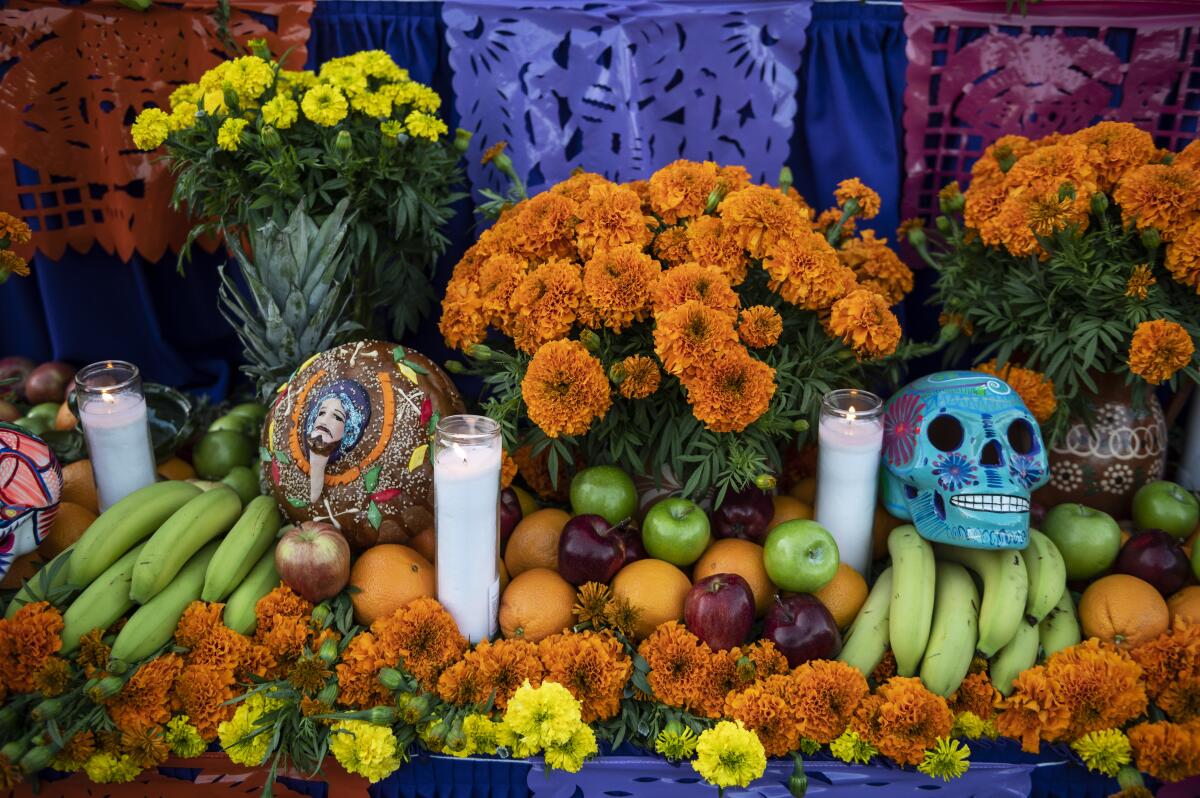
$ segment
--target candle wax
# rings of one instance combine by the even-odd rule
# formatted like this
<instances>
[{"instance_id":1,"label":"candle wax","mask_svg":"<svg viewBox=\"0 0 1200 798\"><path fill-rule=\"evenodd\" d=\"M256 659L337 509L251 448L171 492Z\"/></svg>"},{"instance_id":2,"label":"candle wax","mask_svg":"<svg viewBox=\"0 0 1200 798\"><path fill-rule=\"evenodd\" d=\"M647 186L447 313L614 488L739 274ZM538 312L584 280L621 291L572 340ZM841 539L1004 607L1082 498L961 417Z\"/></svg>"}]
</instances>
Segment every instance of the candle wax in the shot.
<instances>
[{"instance_id":1,"label":"candle wax","mask_svg":"<svg viewBox=\"0 0 1200 798\"><path fill-rule=\"evenodd\" d=\"M130 393L115 393L81 399L80 415L97 488L100 507L102 511L139 489L156 482L156 469L149 429L147 405L143 396Z\"/></svg>"},{"instance_id":2,"label":"candle wax","mask_svg":"<svg viewBox=\"0 0 1200 798\"><path fill-rule=\"evenodd\" d=\"M461 632L474 644L495 635L499 593L498 557L501 450L498 439L494 444L475 446L450 445L438 450L434 464L434 485L436 516L437 558L437 592L439 600L455 619Z\"/></svg>"},{"instance_id":3,"label":"candle wax","mask_svg":"<svg viewBox=\"0 0 1200 798\"><path fill-rule=\"evenodd\" d=\"M838 544L840 559L865 576L870 568L878 471L883 439L883 426L880 419L824 417L819 422L818 471L815 520L831 532Z\"/></svg>"}]
</instances>

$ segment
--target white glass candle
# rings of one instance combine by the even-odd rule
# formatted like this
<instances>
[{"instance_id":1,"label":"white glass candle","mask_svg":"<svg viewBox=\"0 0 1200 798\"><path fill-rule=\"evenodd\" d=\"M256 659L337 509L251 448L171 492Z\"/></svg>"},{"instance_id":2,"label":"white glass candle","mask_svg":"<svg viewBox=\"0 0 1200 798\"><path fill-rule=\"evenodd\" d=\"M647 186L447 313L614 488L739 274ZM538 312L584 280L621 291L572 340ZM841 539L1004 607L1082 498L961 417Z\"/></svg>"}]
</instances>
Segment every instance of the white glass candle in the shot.
<instances>
[{"instance_id":1,"label":"white glass candle","mask_svg":"<svg viewBox=\"0 0 1200 798\"><path fill-rule=\"evenodd\" d=\"M156 470L145 399L143 395L140 374L134 365L121 361L105 361L90 365L79 371L76 376L78 410L92 466L100 507L102 511L131 493L156 482Z\"/></svg>"},{"instance_id":2,"label":"white glass candle","mask_svg":"<svg viewBox=\"0 0 1200 798\"><path fill-rule=\"evenodd\" d=\"M877 478L883 441L882 402L878 396L865 391L843 389L829 392L823 398L818 434L818 469L815 520L830 531L838 544L840 559L866 577L871 563L873 529L877 487Z\"/></svg>"},{"instance_id":3,"label":"white glass candle","mask_svg":"<svg viewBox=\"0 0 1200 798\"><path fill-rule=\"evenodd\" d=\"M437 594L439 600L456 621L461 633L474 644L496 634L499 596L499 506L502 451L499 425L488 417L469 415L453 415L440 420L435 433L434 480L437 550Z\"/></svg>"}]
</instances>

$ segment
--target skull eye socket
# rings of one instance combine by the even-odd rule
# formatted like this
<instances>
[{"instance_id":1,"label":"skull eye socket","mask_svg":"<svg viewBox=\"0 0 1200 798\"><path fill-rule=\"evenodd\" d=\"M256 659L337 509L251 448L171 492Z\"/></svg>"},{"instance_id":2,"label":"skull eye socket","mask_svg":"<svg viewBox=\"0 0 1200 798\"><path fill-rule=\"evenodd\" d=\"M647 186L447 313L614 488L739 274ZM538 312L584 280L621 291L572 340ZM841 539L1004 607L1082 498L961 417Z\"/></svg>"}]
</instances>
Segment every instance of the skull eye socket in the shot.
<instances>
[{"instance_id":1,"label":"skull eye socket","mask_svg":"<svg viewBox=\"0 0 1200 798\"><path fill-rule=\"evenodd\" d=\"M1017 454L1027 455L1034 451L1036 444L1036 438L1032 427L1026 419L1016 419L1009 426L1007 430L1007 438L1010 445Z\"/></svg>"},{"instance_id":2,"label":"skull eye socket","mask_svg":"<svg viewBox=\"0 0 1200 798\"><path fill-rule=\"evenodd\" d=\"M953 416L944 414L936 417L930 424L928 428L928 438L931 444L939 450L945 452L951 452L956 450L963 444L964 434L962 424Z\"/></svg>"}]
</instances>

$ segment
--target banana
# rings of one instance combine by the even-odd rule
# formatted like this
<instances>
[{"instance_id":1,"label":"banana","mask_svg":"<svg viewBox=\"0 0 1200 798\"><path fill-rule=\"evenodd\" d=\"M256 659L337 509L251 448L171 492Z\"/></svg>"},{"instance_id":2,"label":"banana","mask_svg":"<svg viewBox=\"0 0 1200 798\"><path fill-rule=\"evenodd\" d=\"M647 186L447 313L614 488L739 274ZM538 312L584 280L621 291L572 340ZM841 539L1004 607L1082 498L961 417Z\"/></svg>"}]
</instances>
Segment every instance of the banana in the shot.
<instances>
[{"instance_id":1,"label":"banana","mask_svg":"<svg viewBox=\"0 0 1200 798\"><path fill-rule=\"evenodd\" d=\"M274 497L258 496L247 504L240 518L221 542L216 553L209 564L201 597L204 602L221 602L239 585L261 557L272 545L282 522Z\"/></svg>"},{"instance_id":2,"label":"banana","mask_svg":"<svg viewBox=\"0 0 1200 798\"><path fill-rule=\"evenodd\" d=\"M167 586L133 613L114 641L111 653L111 658L127 665L141 661L171 641L178 622L189 604L199 599L207 567L217 548L218 543L212 542L201 549L177 573ZM138 557L139 563L134 566L134 574L143 557Z\"/></svg>"},{"instance_id":3,"label":"banana","mask_svg":"<svg viewBox=\"0 0 1200 798\"><path fill-rule=\"evenodd\" d=\"M226 626L241 634L250 635L255 629L255 608L258 600L280 585L280 579L275 566L274 549L269 549L261 557L247 576L228 598L223 613L223 620Z\"/></svg>"},{"instance_id":4,"label":"banana","mask_svg":"<svg viewBox=\"0 0 1200 798\"><path fill-rule=\"evenodd\" d=\"M889 614L893 583L892 569L888 567L881 573L854 621L847 631L845 641L837 659L858 669L865 676L869 676L882 659L888 646Z\"/></svg>"},{"instance_id":5,"label":"banana","mask_svg":"<svg viewBox=\"0 0 1200 798\"><path fill-rule=\"evenodd\" d=\"M1054 608L1039 624L1040 642L1046 658L1060 650L1079 643L1081 639L1081 633L1075 607L1069 591L1064 591L1062 596Z\"/></svg>"},{"instance_id":6,"label":"banana","mask_svg":"<svg viewBox=\"0 0 1200 798\"><path fill-rule=\"evenodd\" d=\"M33 576L26 581L9 602L4 617L10 620L22 606L28 603L47 600L56 589L68 585L69 561L73 551L73 546L69 546L39 569Z\"/></svg>"},{"instance_id":7,"label":"banana","mask_svg":"<svg viewBox=\"0 0 1200 798\"><path fill-rule=\"evenodd\" d=\"M168 585L188 560L210 540L228 531L240 517L242 505L238 493L225 485L199 494L169 517L147 542L134 569L129 595L138 603L145 604Z\"/></svg>"},{"instance_id":8,"label":"banana","mask_svg":"<svg viewBox=\"0 0 1200 798\"><path fill-rule=\"evenodd\" d=\"M938 544L937 551L939 557L962 565L978 574L984 584L978 626L979 632L978 651L985 656L991 657L1011 640L1024 619L1029 582L1026 566L1019 550L983 550Z\"/></svg>"},{"instance_id":9,"label":"banana","mask_svg":"<svg viewBox=\"0 0 1200 798\"><path fill-rule=\"evenodd\" d=\"M913 525L902 525L891 532L888 539L888 547L892 562L893 577L891 605L889 615L889 638L897 663L897 673L902 676L912 676L916 673L929 639L935 596L936 567L933 550L929 543L920 536Z\"/></svg>"},{"instance_id":10,"label":"banana","mask_svg":"<svg viewBox=\"0 0 1200 798\"><path fill-rule=\"evenodd\" d=\"M979 595L970 574L959 564L948 562L938 562L936 568L936 591L934 611L929 641L920 667L920 679L928 689L947 698L959 687L969 670L975 651L978 634Z\"/></svg>"},{"instance_id":11,"label":"banana","mask_svg":"<svg viewBox=\"0 0 1200 798\"><path fill-rule=\"evenodd\" d=\"M1055 543L1037 529L1029 528L1029 546L1022 552L1028 575L1028 589L1025 611L1028 620L1034 623L1040 622L1053 610L1066 590L1066 571L1064 561Z\"/></svg>"},{"instance_id":12,"label":"banana","mask_svg":"<svg viewBox=\"0 0 1200 798\"><path fill-rule=\"evenodd\" d=\"M1011 640L989 662L989 676L996 689L1006 696L1012 692L1014 679L1022 672L1034 666L1037 660L1039 645L1039 637L1038 626L1030 624L1022 619Z\"/></svg>"},{"instance_id":13,"label":"banana","mask_svg":"<svg viewBox=\"0 0 1200 798\"><path fill-rule=\"evenodd\" d=\"M107 629L135 604L129 596L129 586L137 558L145 544L140 544L126 553L95 580L77 597L63 615L63 628L61 633L63 653L70 653L79 646L80 638L94 629Z\"/></svg>"},{"instance_id":14,"label":"banana","mask_svg":"<svg viewBox=\"0 0 1200 798\"><path fill-rule=\"evenodd\" d=\"M81 588L86 587L131 548L158 529L172 514L201 492L199 488L182 481L169 481L154 484L136 491L118 502L101 514L87 529L73 547L74 552L69 563L68 583Z\"/></svg>"}]
</instances>

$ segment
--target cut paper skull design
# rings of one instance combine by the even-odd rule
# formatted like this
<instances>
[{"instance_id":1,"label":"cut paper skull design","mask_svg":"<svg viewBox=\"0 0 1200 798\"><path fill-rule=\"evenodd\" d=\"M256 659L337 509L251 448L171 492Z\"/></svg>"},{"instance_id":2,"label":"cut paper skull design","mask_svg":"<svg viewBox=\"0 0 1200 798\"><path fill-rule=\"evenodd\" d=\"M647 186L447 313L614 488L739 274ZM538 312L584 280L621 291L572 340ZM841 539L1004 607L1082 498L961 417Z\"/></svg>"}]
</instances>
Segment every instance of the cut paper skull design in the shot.
<instances>
[{"instance_id":1,"label":"cut paper skull design","mask_svg":"<svg viewBox=\"0 0 1200 798\"><path fill-rule=\"evenodd\" d=\"M16 426L0 423L0 578L7 574L15 558L34 551L46 537L57 513L62 489L61 471L56 457L44 441Z\"/></svg>"}]
</instances>

